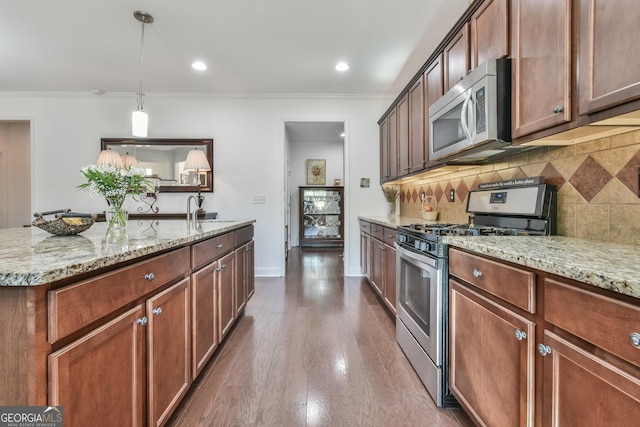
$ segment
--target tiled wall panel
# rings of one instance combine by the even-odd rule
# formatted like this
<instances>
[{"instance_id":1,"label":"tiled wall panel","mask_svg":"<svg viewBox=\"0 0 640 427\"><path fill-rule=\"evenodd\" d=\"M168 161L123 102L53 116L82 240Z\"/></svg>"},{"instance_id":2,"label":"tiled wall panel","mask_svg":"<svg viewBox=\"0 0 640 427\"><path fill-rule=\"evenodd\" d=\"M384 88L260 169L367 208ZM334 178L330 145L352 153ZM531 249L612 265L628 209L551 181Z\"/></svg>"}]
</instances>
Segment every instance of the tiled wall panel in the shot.
<instances>
[{"instance_id":1,"label":"tiled wall panel","mask_svg":"<svg viewBox=\"0 0 640 427\"><path fill-rule=\"evenodd\" d=\"M544 175L545 182L558 186L558 234L624 243L638 244L640 233L640 199L638 195L638 169L640 165L640 130L565 147L543 147L504 159L494 164L471 167L467 169L440 175L402 185L400 197L401 215L421 217L420 192L437 199L440 221L453 222L467 222L466 206L468 191L477 189L481 183ZM450 189L455 189L455 202L450 202L448 198Z\"/></svg>"}]
</instances>

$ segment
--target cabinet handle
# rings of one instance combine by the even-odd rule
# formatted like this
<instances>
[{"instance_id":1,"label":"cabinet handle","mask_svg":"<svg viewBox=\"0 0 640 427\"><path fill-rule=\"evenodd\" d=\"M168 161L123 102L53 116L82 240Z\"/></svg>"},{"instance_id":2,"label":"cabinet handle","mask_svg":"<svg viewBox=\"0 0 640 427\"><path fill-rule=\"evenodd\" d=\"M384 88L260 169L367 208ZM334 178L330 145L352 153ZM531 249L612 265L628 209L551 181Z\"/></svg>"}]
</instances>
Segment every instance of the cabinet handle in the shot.
<instances>
[{"instance_id":1,"label":"cabinet handle","mask_svg":"<svg viewBox=\"0 0 640 427\"><path fill-rule=\"evenodd\" d=\"M217 267L213 270L217 272L221 271L222 268L221 267Z\"/></svg>"},{"instance_id":2,"label":"cabinet handle","mask_svg":"<svg viewBox=\"0 0 640 427\"><path fill-rule=\"evenodd\" d=\"M223 244L217 244L216 247L217 249L221 249L223 248Z\"/></svg>"},{"instance_id":3,"label":"cabinet handle","mask_svg":"<svg viewBox=\"0 0 640 427\"><path fill-rule=\"evenodd\" d=\"M222 264L221 267L221 269L226 269L226 264Z\"/></svg>"},{"instance_id":4,"label":"cabinet handle","mask_svg":"<svg viewBox=\"0 0 640 427\"><path fill-rule=\"evenodd\" d=\"M161 307L158 307L154 309L153 308L152 313L155 315L161 315L163 311Z\"/></svg>"},{"instance_id":5,"label":"cabinet handle","mask_svg":"<svg viewBox=\"0 0 640 427\"><path fill-rule=\"evenodd\" d=\"M475 278L478 278L482 276L482 272L479 270L474 268L472 273Z\"/></svg>"},{"instance_id":6,"label":"cabinet handle","mask_svg":"<svg viewBox=\"0 0 640 427\"><path fill-rule=\"evenodd\" d=\"M562 106L556 105L553 109L553 113L556 114L560 113L564 111L564 108Z\"/></svg>"},{"instance_id":7,"label":"cabinet handle","mask_svg":"<svg viewBox=\"0 0 640 427\"><path fill-rule=\"evenodd\" d=\"M515 336L518 341L520 341L527 338L527 336L526 332L520 330L516 330L515 332Z\"/></svg>"},{"instance_id":8,"label":"cabinet handle","mask_svg":"<svg viewBox=\"0 0 640 427\"><path fill-rule=\"evenodd\" d=\"M543 356L545 356L551 353L552 351L551 347L548 346L541 343L539 343L537 347L539 353Z\"/></svg>"},{"instance_id":9,"label":"cabinet handle","mask_svg":"<svg viewBox=\"0 0 640 427\"><path fill-rule=\"evenodd\" d=\"M145 280L150 281L154 280L155 276L153 272L152 272L144 275Z\"/></svg>"},{"instance_id":10,"label":"cabinet handle","mask_svg":"<svg viewBox=\"0 0 640 427\"><path fill-rule=\"evenodd\" d=\"M636 332L632 332L629 336L629 339L631 343L635 348L640 349L640 333Z\"/></svg>"},{"instance_id":11,"label":"cabinet handle","mask_svg":"<svg viewBox=\"0 0 640 427\"><path fill-rule=\"evenodd\" d=\"M137 319L136 323L139 325L143 326L147 326L146 325L148 321L146 316L143 317L138 319Z\"/></svg>"}]
</instances>

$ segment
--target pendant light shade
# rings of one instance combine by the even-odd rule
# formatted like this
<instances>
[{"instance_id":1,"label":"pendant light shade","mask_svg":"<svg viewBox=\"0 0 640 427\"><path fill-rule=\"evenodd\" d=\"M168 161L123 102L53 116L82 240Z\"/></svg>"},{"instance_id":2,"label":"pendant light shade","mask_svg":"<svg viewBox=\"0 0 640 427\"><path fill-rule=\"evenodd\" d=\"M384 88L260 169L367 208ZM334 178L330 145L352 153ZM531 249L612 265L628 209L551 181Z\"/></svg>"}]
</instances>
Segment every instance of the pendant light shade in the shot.
<instances>
[{"instance_id":1,"label":"pendant light shade","mask_svg":"<svg viewBox=\"0 0 640 427\"><path fill-rule=\"evenodd\" d=\"M137 93L137 110L132 113L132 135L138 137L147 137L148 121L148 115L143 110L144 98L144 94L142 90L143 53L144 43L144 32L145 24L154 22L154 17L145 12L139 11L135 11L133 14L135 19L142 23L140 46L140 57L139 80L139 89Z\"/></svg>"},{"instance_id":2,"label":"pendant light shade","mask_svg":"<svg viewBox=\"0 0 640 427\"><path fill-rule=\"evenodd\" d=\"M141 110L132 111L132 135L138 137L147 137L148 125L148 114Z\"/></svg>"}]
</instances>

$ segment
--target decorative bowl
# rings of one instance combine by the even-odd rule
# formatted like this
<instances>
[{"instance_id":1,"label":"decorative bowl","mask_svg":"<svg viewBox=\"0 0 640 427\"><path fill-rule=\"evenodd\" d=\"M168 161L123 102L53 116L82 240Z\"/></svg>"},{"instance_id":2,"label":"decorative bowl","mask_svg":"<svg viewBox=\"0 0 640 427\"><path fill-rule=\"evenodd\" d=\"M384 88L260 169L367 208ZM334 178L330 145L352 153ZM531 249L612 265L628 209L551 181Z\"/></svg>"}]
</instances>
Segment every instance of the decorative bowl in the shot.
<instances>
[{"instance_id":1,"label":"decorative bowl","mask_svg":"<svg viewBox=\"0 0 640 427\"><path fill-rule=\"evenodd\" d=\"M85 214L73 213L68 209L42 213L34 213L35 220L31 224L52 234L60 236L66 236L75 235L88 229L94 224L96 215L94 214ZM55 218L51 220L44 219L44 215L56 214Z\"/></svg>"}]
</instances>

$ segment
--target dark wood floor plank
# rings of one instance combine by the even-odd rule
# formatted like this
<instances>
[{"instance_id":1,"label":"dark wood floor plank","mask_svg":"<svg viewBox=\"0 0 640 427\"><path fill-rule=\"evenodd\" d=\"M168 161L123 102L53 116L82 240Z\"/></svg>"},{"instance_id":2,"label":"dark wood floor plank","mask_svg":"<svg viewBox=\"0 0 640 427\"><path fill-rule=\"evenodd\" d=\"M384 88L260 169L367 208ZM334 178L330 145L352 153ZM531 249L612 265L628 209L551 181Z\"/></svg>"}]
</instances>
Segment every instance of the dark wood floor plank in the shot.
<instances>
[{"instance_id":1,"label":"dark wood floor plank","mask_svg":"<svg viewBox=\"0 0 640 427\"><path fill-rule=\"evenodd\" d=\"M169 422L168 426L341 426L385 426L432 426L455 427L472 425L464 412L438 409L431 399L395 341L395 326L363 278L343 276L343 260L339 251L308 251L292 250L287 263L287 275L283 278L256 278L256 291L237 324L211 360Z\"/></svg>"}]
</instances>

